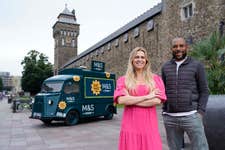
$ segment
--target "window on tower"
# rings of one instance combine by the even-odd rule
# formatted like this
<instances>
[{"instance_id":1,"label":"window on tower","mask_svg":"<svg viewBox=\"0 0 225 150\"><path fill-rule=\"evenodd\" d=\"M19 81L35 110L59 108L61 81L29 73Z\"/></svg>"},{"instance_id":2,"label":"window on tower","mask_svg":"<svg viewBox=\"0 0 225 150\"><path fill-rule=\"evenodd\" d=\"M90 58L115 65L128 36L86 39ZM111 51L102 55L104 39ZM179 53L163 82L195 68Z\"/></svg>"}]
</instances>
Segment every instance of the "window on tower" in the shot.
<instances>
[{"instance_id":1,"label":"window on tower","mask_svg":"<svg viewBox=\"0 0 225 150\"><path fill-rule=\"evenodd\" d=\"M77 36L77 33L76 32L72 32L75 34L72 35Z\"/></svg>"},{"instance_id":2,"label":"window on tower","mask_svg":"<svg viewBox=\"0 0 225 150\"><path fill-rule=\"evenodd\" d=\"M63 37L62 39L62 46L66 45L65 44L65 41Z\"/></svg>"},{"instance_id":3,"label":"window on tower","mask_svg":"<svg viewBox=\"0 0 225 150\"><path fill-rule=\"evenodd\" d=\"M71 45L73 47L75 47L75 40L73 38Z\"/></svg>"},{"instance_id":4,"label":"window on tower","mask_svg":"<svg viewBox=\"0 0 225 150\"><path fill-rule=\"evenodd\" d=\"M58 41L59 40L55 39L55 47L59 46L58 45Z\"/></svg>"}]
</instances>

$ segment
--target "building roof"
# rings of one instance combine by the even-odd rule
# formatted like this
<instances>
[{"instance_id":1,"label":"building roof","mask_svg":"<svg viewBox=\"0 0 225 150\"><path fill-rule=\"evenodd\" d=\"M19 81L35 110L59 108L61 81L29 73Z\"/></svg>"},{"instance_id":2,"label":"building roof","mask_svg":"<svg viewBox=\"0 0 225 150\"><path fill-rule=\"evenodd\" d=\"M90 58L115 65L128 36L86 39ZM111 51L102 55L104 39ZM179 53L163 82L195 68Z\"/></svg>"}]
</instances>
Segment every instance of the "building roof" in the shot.
<instances>
[{"instance_id":1,"label":"building roof","mask_svg":"<svg viewBox=\"0 0 225 150\"><path fill-rule=\"evenodd\" d=\"M68 10L70 9L67 8L67 4L66 4L64 9L62 13L60 14L72 15L73 17L74 14Z\"/></svg>"},{"instance_id":2,"label":"building roof","mask_svg":"<svg viewBox=\"0 0 225 150\"><path fill-rule=\"evenodd\" d=\"M0 72L0 76L10 76L10 72Z\"/></svg>"},{"instance_id":3,"label":"building roof","mask_svg":"<svg viewBox=\"0 0 225 150\"><path fill-rule=\"evenodd\" d=\"M160 13L162 10L162 2L147 11L133 20L128 23L117 30L111 34L94 45L89 48L73 59L71 60L63 66L63 68L68 67L66 66L70 65L81 58L96 50L96 49L118 37L122 34L129 31L148 19L149 19Z\"/></svg>"},{"instance_id":4,"label":"building roof","mask_svg":"<svg viewBox=\"0 0 225 150\"><path fill-rule=\"evenodd\" d=\"M67 23L76 24L75 10L74 12L74 9L71 13L67 7L67 4L66 4L64 9L62 13L60 13L58 17L58 21L56 22L60 22Z\"/></svg>"}]
</instances>

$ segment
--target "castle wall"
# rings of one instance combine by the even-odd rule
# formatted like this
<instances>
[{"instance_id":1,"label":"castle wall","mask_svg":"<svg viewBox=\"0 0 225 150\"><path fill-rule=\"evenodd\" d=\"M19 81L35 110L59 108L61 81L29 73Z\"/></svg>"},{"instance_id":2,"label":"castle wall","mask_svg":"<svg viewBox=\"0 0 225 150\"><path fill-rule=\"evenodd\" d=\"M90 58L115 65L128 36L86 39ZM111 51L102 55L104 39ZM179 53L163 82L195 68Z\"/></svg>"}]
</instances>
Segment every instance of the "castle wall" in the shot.
<instances>
[{"instance_id":1,"label":"castle wall","mask_svg":"<svg viewBox=\"0 0 225 150\"><path fill-rule=\"evenodd\" d=\"M171 45L171 41L174 37L181 36L187 40L189 44L193 44L209 35L214 31L219 30L219 25L221 21L225 22L225 0L213 0L215 1L207 0L162 0L162 8L161 12L149 18L113 39L94 49L87 54L81 57L81 56L76 57L71 63L66 65L66 68L82 66L87 66L89 69L91 65L91 60L96 60L105 62L105 71L116 73L117 77L122 75L125 73L129 56L129 52L134 48L138 46L142 46L146 48L149 54L153 72L160 74L160 69L163 63L167 60L171 58L170 49ZM185 18L184 13L184 7L191 5L193 8L193 15L189 18ZM152 20L153 22L153 28L149 30L149 25Z\"/></svg>"}]
</instances>

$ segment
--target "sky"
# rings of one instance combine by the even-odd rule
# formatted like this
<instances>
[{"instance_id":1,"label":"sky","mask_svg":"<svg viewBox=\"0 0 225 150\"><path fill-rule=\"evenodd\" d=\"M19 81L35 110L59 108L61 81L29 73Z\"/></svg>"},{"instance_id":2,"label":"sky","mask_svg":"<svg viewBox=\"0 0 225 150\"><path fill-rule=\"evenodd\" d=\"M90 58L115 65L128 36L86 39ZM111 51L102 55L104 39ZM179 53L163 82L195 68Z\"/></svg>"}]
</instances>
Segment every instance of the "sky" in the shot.
<instances>
[{"instance_id":1,"label":"sky","mask_svg":"<svg viewBox=\"0 0 225 150\"><path fill-rule=\"evenodd\" d=\"M80 34L78 37L78 55L104 38L126 24L142 14L154 6L161 2L161 0L0 0L0 72L10 72L10 75L17 76L22 76L23 67L21 63L24 58L30 50L35 50L46 55L50 63L54 64L54 40L52 34L53 30L52 27L55 23L59 14L63 11L66 5L69 10L75 9L75 14L77 19L77 23L80 24Z\"/></svg>"}]
</instances>

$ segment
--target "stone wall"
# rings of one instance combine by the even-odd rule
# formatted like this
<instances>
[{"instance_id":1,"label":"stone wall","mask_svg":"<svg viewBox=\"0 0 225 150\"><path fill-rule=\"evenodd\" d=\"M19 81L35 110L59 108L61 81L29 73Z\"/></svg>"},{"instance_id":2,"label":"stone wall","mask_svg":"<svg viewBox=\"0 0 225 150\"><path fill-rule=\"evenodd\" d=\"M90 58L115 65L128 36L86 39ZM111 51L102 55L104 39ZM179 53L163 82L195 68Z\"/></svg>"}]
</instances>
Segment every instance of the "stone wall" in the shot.
<instances>
[{"instance_id":1,"label":"stone wall","mask_svg":"<svg viewBox=\"0 0 225 150\"><path fill-rule=\"evenodd\" d=\"M161 12L149 18L113 39L92 50L86 55L76 57L76 58L63 67L68 68L82 66L86 66L90 69L91 60L96 60L105 62L106 71L116 73L117 77L123 75L126 70L130 51L137 46L141 46L145 47L148 51L152 67L153 72L160 74L160 69L163 63L171 57L170 53L171 41L174 37L183 36L188 42L188 43L192 44L206 37L219 28L219 24L221 21L225 21L225 0L213 0L215 1L207 0L162 0L161 6L162 8ZM193 16L187 19L182 15L183 7L190 3L192 4L193 10ZM147 27L150 20L154 21L153 29L148 31ZM137 30L139 30L139 34L135 36L135 31L137 34Z\"/></svg>"}]
</instances>

